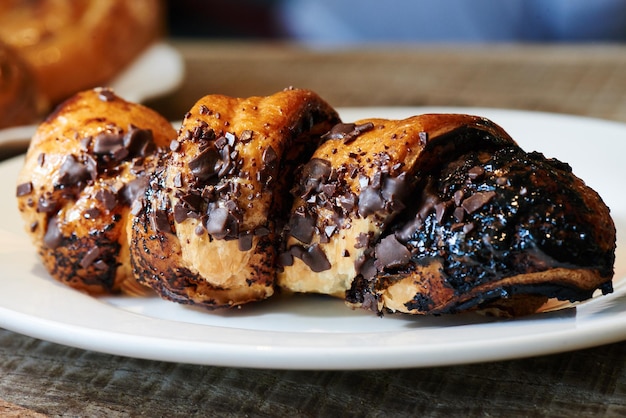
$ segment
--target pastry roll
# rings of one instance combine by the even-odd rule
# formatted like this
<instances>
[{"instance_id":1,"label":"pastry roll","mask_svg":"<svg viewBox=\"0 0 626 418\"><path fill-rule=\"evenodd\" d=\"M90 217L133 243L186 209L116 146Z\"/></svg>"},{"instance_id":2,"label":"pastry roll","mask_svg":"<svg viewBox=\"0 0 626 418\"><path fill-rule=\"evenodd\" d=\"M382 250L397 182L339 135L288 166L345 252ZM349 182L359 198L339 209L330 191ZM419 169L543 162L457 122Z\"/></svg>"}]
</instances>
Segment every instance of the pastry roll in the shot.
<instances>
[{"instance_id":1,"label":"pastry roll","mask_svg":"<svg viewBox=\"0 0 626 418\"><path fill-rule=\"evenodd\" d=\"M498 315L517 315L536 311L549 298L574 301L588 298L597 289L610 293L615 244L615 229L607 208L597 194L572 174L568 165L535 153L525 153L506 132L487 119L466 115L443 115L429 114L396 121L374 119L336 126L325 136L326 140L302 169L294 187L296 197L285 232L286 239L280 258L283 268L277 283L287 291L323 293L345 298L349 305L369 308L379 312L390 311L417 314L438 314L473 309L490 309Z\"/></svg>"},{"instance_id":2,"label":"pastry roll","mask_svg":"<svg viewBox=\"0 0 626 418\"><path fill-rule=\"evenodd\" d=\"M162 156L160 167L151 180L143 207L134 220L132 230L131 257L138 279L154 289L164 298L182 303L201 305L209 309L235 306L252 301L265 299L274 293L276 247L286 211L291 207L290 189L294 166L308 159L319 143L320 136L339 121L337 113L315 94L306 90L288 89L267 97L233 98L217 95L209 95L199 100L185 116L177 140L172 143L170 153Z\"/></svg>"},{"instance_id":3,"label":"pastry roll","mask_svg":"<svg viewBox=\"0 0 626 418\"><path fill-rule=\"evenodd\" d=\"M74 288L93 294L106 294L119 292L140 293L147 289L136 284L130 264L127 231L127 224L134 201L147 187L148 174L154 169L153 157L159 148L167 147L176 136L176 131L168 121L149 108L124 101L108 89L94 89L77 94L58 107L38 128L32 140L19 176L17 190L18 207L46 268L54 278Z\"/></svg>"}]
</instances>

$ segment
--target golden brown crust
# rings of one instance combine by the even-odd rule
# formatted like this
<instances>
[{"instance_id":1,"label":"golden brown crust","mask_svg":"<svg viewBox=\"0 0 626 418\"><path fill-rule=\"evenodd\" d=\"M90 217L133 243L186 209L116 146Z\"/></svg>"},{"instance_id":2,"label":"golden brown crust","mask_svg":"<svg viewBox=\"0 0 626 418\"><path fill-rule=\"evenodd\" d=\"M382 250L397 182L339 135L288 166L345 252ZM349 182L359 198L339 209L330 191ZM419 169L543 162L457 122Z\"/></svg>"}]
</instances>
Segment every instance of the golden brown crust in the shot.
<instances>
[{"instance_id":1,"label":"golden brown crust","mask_svg":"<svg viewBox=\"0 0 626 418\"><path fill-rule=\"evenodd\" d=\"M10 47L0 42L0 129L7 127L28 124L33 122L39 117L44 105L32 71L25 61Z\"/></svg>"},{"instance_id":2,"label":"golden brown crust","mask_svg":"<svg viewBox=\"0 0 626 418\"><path fill-rule=\"evenodd\" d=\"M42 92L51 103L56 103L79 91L105 84L136 57L143 49L160 36L162 29L162 2L158 0L137 0L133 1L113 0L108 1L88 0L63 1L58 0L7 0L0 5L0 38L17 50L31 66Z\"/></svg>"},{"instance_id":3,"label":"golden brown crust","mask_svg":"<svg viewBox=\"0 0 626 418\"><path fill-rule=\"evenodd\" d=\"M170 123L155 112L141 105L126 102L104 88L81 92L65 102L40 125L32 140L22 169L19 175L17 188L18 206L34 243L37 247L44 264L54 278L75 288L94 294L108 293L121 291L134 292L140 289L134 282L129 261L126 225L137 190L142 190L143 178L151 170L152 148L167 147L176 134Z\"/></svg>"},{"instance_id":4,"label":"golden brown crust","mask_svg":"<svg viewBox=\"0 0 626 418\"><path fill-rule=\"evenodd\" d=\"M148 192L145 209L133 223L131 251L133 263L137 276L166 298L184 303L198 304L210 308L230 307L269 297L274 292L276 229L288 196L290 173L297 162L310 156L317 144L319 136L339 121L336 112L315 94L306 90L288 89L270 96L241 99L212 95L200 99L186 115L177 140L170 153L162 159L162 171L157 172Z\"/></svg>"}]
</instances>

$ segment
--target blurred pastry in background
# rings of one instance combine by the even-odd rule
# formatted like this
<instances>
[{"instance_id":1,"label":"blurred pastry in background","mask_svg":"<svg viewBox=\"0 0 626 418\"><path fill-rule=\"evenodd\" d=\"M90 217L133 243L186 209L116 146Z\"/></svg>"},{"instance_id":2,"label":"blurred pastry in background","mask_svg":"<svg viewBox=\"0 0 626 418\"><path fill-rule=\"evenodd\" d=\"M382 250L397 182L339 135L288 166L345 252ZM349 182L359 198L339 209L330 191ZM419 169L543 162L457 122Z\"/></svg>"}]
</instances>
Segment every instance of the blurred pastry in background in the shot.
<instances>
[{"instance_id":1,"label":"blurred pastry in background","mask_svg":"<svg viewBox=\"0 0 626 418\"><path fill-rule=\"evenodd\" d=\"M11 48L0 42L0 129L14 125L27 124L35 121L40 112L45 106L35 82L33 73L25 61Z\"/></svg>"},{"instance_id":2,"label":"blurred pastry in background","mask_svg":"<svg viewBox=\"0 0 626 418\"><path fill-rule=\"evenodd\" d=\"M163 32L164 8L161 0L136 0L132 1L112 0L105 1L85 0L3 0L0 4L0 39L14 49L29 65L41 93L50 105L54 105L81 90L106 84L135 59L143 50L160 37Z\"/></svg>"}]
</instances>

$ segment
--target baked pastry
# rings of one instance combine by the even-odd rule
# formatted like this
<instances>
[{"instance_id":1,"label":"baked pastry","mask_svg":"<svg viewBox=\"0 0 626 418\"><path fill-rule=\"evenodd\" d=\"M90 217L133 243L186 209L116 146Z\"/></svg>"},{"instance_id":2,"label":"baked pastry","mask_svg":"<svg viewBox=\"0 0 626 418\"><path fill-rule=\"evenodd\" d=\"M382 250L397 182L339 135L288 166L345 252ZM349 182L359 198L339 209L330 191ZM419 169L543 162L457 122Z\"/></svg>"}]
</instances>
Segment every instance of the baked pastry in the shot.
<instances>
[{"instance_id":1,"label":"baked pastry","mask_svg":"<svg viewBox=\"0 0 626 418\"><path fill-rule=\"evenodd\" d=\"M131 257L137 279L156 290L162 297L176 302L200 305L210 309L235 306L252 301L265 299L273 294L275 281L275 249L285 212L291 207L290 190L293 169L299 163L307 160L319 143L320 137L339 121L336 111L314 93L307 90L287 89L270 96L240 99L217 95L202 97L185 116L177 140L171 145L171 152L161 157L160 168L151 179L144 206L134 219L132 227Z\"/></svg>"},{"instance_id":2,"label":"baked pastry","mask_svg":"<svg viewBox=\"0 0 626 418\"><path fill-rule=\"evenodd\" d=\"M302 171L295 188L297 195L287 227L287 239L281 257L284 269L279 275L278 284L287 291L323 293L345 298L350 305L370 308L378 312L390 311L414 314L441 314L473 309L488 310L499 315L518 315L535 312L550 298L573 301L588 299L594 291L610 292L615 250L615 228L607 208L598 195L573 174L568 165L536 153L526 153L499 127L486 119L464 115L423 115L399 121L373 119L334 127Z\"/></svg>"},{"instance_id":3,"label":"baked pastry","mask_svg":"<svg viewBox=\"0 0 626 418\"><path fill-rule=\"evenodd\" d=\"M157 113L144 106L127 102L116 96L111 90L98 88L80 93L67 100L39 126L32 140L19 176L17 190L18 207L45 266L54 278L74 288L93 294L124 292L131 293L142 292L146 289L136 284L130 267L128 243L126 232L132 206L137 196L143 195L158 149L167 147L176 136L176 131L169 122Z\"/></svg>"},{"instance_id":4,"label":"baked pastry","mask_svg":"<svg viewBox=\"0 0 626 418\"><path fill-rule=\"evenodd\" d=\"M44 96L50 103L55 104L82 90L104 85L126 66L145 48L161 35L163 21L163 6L161 0L136 0L132 1L116 0L101 1L97 0L3 0L0 5L0 39L15 49L31 67Z\"/></svg>"},{"instance_id":5,"label":"baked pastry","mask_svg":"<svg viewBox=\"0 0 626 418\"><path fill-rule=\"evenodd\" d=\"M12 126L28 124L33 122L39 117L44 105L32 72L30 68L24 60L10 47L0 42L0 129Z\"/></svg>"}]
</instances>

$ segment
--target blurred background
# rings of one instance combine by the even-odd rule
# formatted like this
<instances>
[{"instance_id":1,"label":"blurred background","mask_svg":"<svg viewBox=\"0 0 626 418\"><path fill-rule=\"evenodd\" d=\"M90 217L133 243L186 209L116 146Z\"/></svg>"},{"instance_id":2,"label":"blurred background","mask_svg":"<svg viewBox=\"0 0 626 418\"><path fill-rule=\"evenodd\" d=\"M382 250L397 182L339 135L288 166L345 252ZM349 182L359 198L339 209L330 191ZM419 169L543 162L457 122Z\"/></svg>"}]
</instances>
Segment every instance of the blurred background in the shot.
<instances>
[{"instance_id":1,"label":"blurred background","mask_svg":"<svg viewBox=\"0 0 626 418\"><path fill-rule=\"evenodd\" d=\"M169 0L167 20L171 36L229 39L288 39L316 47L337 47L368 43L463 42L481 43L494 42L617 42L626 40L626 0L420 0L415 1L399 0L235 0L227 1L205 0Z\"/></svg>"}]
</instances>

